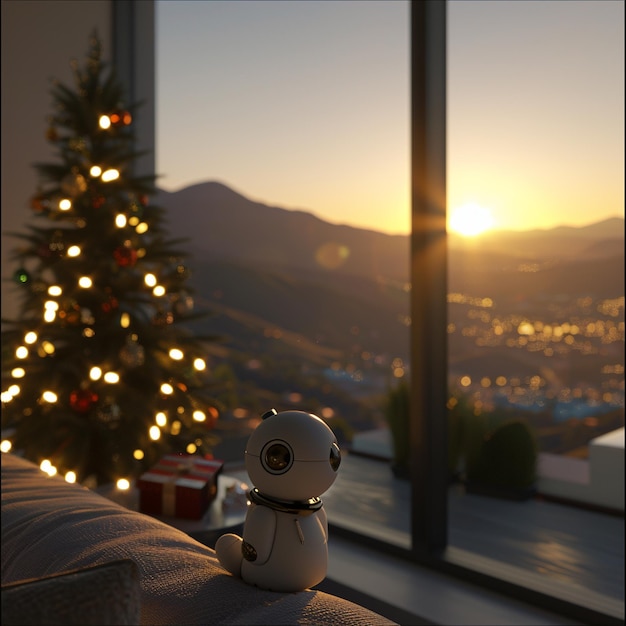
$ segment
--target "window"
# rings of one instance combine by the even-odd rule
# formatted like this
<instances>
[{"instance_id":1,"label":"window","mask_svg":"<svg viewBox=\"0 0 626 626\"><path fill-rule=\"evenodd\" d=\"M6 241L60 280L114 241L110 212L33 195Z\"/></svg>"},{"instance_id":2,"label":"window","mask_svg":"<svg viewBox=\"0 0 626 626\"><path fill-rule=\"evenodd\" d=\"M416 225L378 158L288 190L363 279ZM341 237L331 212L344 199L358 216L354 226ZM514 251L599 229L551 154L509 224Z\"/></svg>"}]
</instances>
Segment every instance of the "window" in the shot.
<instances>
[{"instance_id":1,"label":"window","mask_svg":"<svg viewBox=\"0 0 626 626\"><path fill-rule=\"evenodd\" d=\"M392 493L384 483L377 486L379 498L395 501L402 500L405 508L398 525L394 526L383 515L377 524L366 523L355 516L334 520L338 530L357 531L370 543L374 540L386 550L392 548L414 559L472 578L478 577L488 585L508 591L518 597L546 603L553 608L577 616L585 615L592 620L601 615L607 623L623 610L623 596L608 607L594 604L594 599L558 591L558 585L546 586L546 578L523 574L494 559L482 559L455 545L455 534L449 530L448 521L455 511L450 509L447 434L448 373L447 348L450 337L448 323L448 238L446 234L446 161L451 155L445 151L451 136L446 131L446 97L450 107L449 75L446 81L446 54L455 43L447 39L449 18L455 16L456 3L410 3L412 88L410 94L413 123L409 133L413 153L412 196L411 270L413 277L411 304L412 333L410 363L412 428L410 442L414 463L411 481L394 482L398 490ZM249 378L260 376L262 359L247 358L240 361ZM237 156L237 142L234 134L233 141L218 144L224 160ZM161 121L174 123L185 114L186 97L181 97L179 110L173 110ZM164 149L182 158L186 149L180 144L157 145L157 151ZM296 407L303 399L302 389L297 389L291 398L283 396L282 402L292 402ZM286 151L291 144L281 136L276 125L276 145ZM250 93L240 94L241 101L228 97L233 107L243 108ZM190 35L181 45L186 45L189 58L195 55ZM220 56L203 61L211 68L220 67ZM234 54L225 33L222 54ZM336 248L330 258L341 263L342 249ZM478 33L489 24L484 21L474 27ZM214 96L209 93L205 98L207 111ZM317 3L295 3L306 10ZM253 123L249 120L244 132L254 132ZM270 334L259 341L272 341L278 337ZM372 485L360 484L363 491L372 491ZM207 153L215 153L214 146L207 142ZM494 3L464 3L458 5L487 5ZM290 32L294 46L299 34ZM274 11L286 3L272 3ZM263 154L260 150L256 161L263 163ZM283 283L273 282L270 287L283 287ZM616 558L623 564L623 551ZM188 97L198 97L199 88ZM334 373L350 374L339 368ZM271 202L274 198L267 196L262 201ZM287 359L279 362L288 365L293 362ZM158 1L156 7L158 28L159 5ZM294 381L299 377L292 371ZM170 88L160 84L161 90Z\"/></svg>"}]
</instances>

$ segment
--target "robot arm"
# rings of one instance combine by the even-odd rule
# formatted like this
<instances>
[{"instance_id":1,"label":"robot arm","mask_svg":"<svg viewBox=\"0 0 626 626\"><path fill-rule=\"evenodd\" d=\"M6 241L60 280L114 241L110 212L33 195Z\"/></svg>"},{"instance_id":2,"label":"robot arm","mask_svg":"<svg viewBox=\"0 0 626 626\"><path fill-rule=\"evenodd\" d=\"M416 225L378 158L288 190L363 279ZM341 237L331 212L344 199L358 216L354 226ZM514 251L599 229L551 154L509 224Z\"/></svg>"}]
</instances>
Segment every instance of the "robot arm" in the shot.
<instances>
[{"instance_id":1,"label":"robot arm","mask_svg":"<svg viewBox=\"0 0 626 626\"><path fill-rule=\"evenodd\" d=\"M275 512L265 506L261 506L251 505L254 507L249 510L245 525L243 536L244 545L243 548L244 558L253 564L260 565L264 564L268 559L272 551L276 528L276 516Z\"/></svg>"}]
</instances>

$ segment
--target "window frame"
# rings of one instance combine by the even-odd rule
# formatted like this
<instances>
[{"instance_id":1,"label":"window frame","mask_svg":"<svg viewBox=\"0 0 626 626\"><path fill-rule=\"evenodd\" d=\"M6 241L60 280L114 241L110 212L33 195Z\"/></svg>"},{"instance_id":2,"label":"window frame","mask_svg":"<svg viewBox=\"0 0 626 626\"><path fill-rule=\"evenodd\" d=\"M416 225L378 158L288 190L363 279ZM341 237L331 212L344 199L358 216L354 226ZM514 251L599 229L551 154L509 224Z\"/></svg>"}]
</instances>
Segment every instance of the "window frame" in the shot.
<instances>
[{"instance_id":1,"label":"window frame","mask_svg":"<svg viewBox=\"0 0 626 626\"><path fill-rule=\"evenodd\" d=\"M507 579L496 565L477 565L471 554L447 544L448 511L447 420L447 247L446 224L446 128L447 0L410 0L411 82L411 253L411 382L409 439L411 455L411 549L406 549L356 531L331 524L333 533L362 545L398 556L522 601L586 623L623 624L622 620L584 605L580 598L563 599L546 579L530 574L515 580ZM143 105L137 124L137 145L144 154L138 164L142 174L155 174L155 38L155 0L111 0L113 63L131 101Z\"/></svg>"}]
</instances>

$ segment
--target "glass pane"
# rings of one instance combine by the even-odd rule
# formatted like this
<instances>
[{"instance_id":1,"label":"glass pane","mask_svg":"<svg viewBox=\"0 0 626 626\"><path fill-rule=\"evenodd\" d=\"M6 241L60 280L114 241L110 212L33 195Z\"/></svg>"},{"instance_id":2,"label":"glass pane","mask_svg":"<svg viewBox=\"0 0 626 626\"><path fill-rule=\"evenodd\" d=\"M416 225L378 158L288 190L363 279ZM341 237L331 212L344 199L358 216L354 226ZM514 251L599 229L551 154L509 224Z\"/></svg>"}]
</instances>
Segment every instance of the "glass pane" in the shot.
<instances>
[{"instance_id":1,"label":"glass pane","mask_svg":"<svg viewBox=\"0 0 626 626\"><path fill-rule=\"evenodd\" d=\"M214 314L194 327L224 337L210 364L233 388L214 430L221 439L214 452L232 465L242 464L245 440L269 408L307 410L326 420L337 436L345 455L336 482L323 497L330 521L409 546L409 485L400 467L393 471L394 446L386 415L387 395L409 376L408 260L410 219L409 147L409 2L263 2L183 2L157 1L157 171L161 176L161 203L169 209L173 233L191 238L195 308L207 308ZM402 391L392 417L402 417Z\"/></svg>"},{"instance_id":2,"label":"glass pane","mask_svg":"<svg viewBox=\"0 0 626 626\"><path fill-rule=\"evenodd\" d=\"M519 579L530 573L579 602L594 603L624 617L624 137L624 4L612 2L449 2L448 73L449 328L450 444L449 542L468 563L489 567L496 561L500 572Z\"/></svg>"}]
</instances>

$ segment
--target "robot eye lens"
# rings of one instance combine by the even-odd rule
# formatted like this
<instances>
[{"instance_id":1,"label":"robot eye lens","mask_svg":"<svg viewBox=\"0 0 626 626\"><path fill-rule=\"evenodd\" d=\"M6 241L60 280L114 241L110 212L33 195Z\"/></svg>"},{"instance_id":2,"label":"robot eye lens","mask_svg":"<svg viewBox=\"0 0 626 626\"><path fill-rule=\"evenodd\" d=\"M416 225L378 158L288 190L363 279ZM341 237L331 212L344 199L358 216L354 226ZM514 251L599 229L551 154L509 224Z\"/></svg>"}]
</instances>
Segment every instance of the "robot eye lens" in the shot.
<instances>
[{"instance_id":1,"label":"robot eye lens","mask_svg":"<svg viewBox=\"0 0 626 626\"><path fill-rule=\"evenodd\" d=\"M283 470L289 466L291 461L291 457L290 450L283 444L275 443L268 448L265 454L265 461L267 466L270 470L277 471Z\"/></svg>"},{"instance_id":2,"label":"robot eye lens","mask_svg":"<svg viewBox=\"0 0 626 626\"><path fill-rule=\"evenodd\" d=\"M340 450L337 444L333 443L330 450L330 454L329 461L333 471L337 471L340 465L341 461L341 455Z\"/></svg>"}]
</instances>

